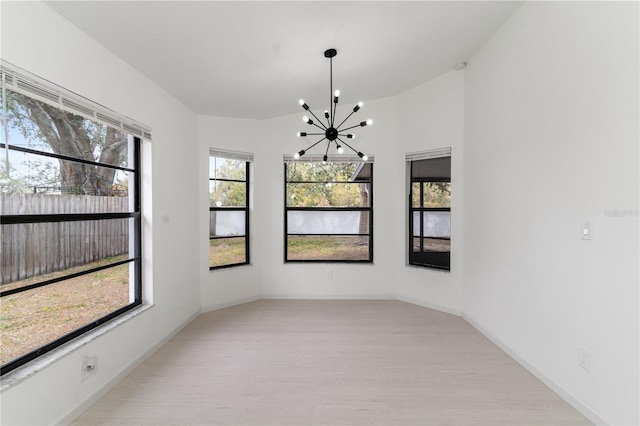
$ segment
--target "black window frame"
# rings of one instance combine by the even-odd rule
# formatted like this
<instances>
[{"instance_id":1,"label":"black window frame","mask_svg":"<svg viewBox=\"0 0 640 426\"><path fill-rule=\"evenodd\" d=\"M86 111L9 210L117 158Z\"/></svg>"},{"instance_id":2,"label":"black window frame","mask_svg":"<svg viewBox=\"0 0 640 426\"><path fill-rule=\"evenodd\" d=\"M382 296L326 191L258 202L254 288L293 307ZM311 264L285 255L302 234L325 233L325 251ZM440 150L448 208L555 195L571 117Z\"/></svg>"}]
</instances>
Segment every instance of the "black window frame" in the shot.
<instances>
[{"instance_id":1,"label":"black window frame","mask_svg":"<svg viewBox=\"0 0 640 426\"><path fill-rule=\"evenodd\" d=\"M451 237L447 238L441 237L428 237L429 239L444 240L449 241L449 251L444 252L424 250L424 212L451 212L451 207L424 207L424 183L447 183L451 184L451 172L449 168L449 177L418 177L414 176L414 162L423 160L415 160L409 162L410 169L408 191L408 263L409 265L444 271L451 271ZM420 251L414 251L414 214L419 212L419 222L420 226L418 237L420 240ZM414 206L413 199L413 183L419 183L419 200L418 207Z\"/></svg>"},{"instance_id":2,"label":"black window frame","mask_svg":"<svg viewBox=\"0 0 640 426\"><path fill-rule=\"evenodd\" d=\"M245 180L222 178L213 178L209 174L209 183L215 181L222 182L245 183L245 206L209 206L209 213L216 211L241 211L245 212L245 231L244 235L216 236L212 236L210 226L209 229L209 241L217 239L228 239L241 237L245 239L245 261L241 262L212 266L209 263L209 271L214 270L239 266L250 264L250 165L251 161L244 161L245 165ZM213 155L209 154L209 161L213 158L219 158L223 159L234 160L233 158L224 157L223 155Z\"/></svg>"},{"instance_id":3,"label":"black window frame","mask_svg":"<svg viewBox=\"0 0 640 426\"><path fill-rule=\"evenodd\" d=\"M40 347L18 357L0 367L0 375L4 375L77 338L142 304L142 261L141 166L141 138L133 135L133 160L129 162L129 167L110 165L94 161L84 160L48 152L40 151L9 144L0 143L0 148L34 154L61 160L71 161L133 173L133 209L128 212L100 213L50 214L6 215L0 213L0 225L47 223L79 221L99 221L117 219L132 219L134 223L133 236L133 257L90 269L43 281L38 283L0 292L0 297L7 296L60 282L129 263L134 265L133 301L96 320L58 338Z\"/></svg>"},{"instance_id":4,"label":"black window frame","mask_svg":"<svg viewBox=\"0 0 640 426\"><path fill-rule=\"evenodd\" d=\"M374 214L373 209L373 171L374 167L372 162L367 163L370 167L370 172L371 176L366 180L357 180L344 183L360 183L369 185L369 203L368 207L291 207L287 206L287 188L288 184L319 184L336 183L332 181L288 181L287 176L287 168L290 162L285 160L284 168L284 263L373 263L373 252L374 248L373 229ZM290 236L325 236L368 237L368 259L288 259L288 244ZM292 233L288 233L288 211L356 211L360 212L364 211L368 212L368 233L364 234L358 233L349 234L339 233L306 234ZM320 164L323 161L309 161L308 162ZM353 164L357 161L349 161Z\"/></svg>"}]
</instances>

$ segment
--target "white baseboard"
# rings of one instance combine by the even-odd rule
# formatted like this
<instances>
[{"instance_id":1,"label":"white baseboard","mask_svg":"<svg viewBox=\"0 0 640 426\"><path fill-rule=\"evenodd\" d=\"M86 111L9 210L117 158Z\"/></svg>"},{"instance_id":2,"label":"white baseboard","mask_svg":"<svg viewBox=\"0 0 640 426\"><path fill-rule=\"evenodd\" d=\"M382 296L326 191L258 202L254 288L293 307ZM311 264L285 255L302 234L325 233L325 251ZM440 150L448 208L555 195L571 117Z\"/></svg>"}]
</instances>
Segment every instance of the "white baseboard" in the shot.
<instances>
[{"instance_id":1,"label":"white baseboard","mask_svg":"<svg viewBox=\"0 0 640 426\"><path fill-rule=\"evenodd\" d=\"M459 310L446 307L439 305L424 302L414 298L402 297L399 296L395 298L397 300L408 303L424 307L442 312L452 314L458 316L462 316L462 312Z\"/></svg>"},{"instance_id":2,"label":"white baseboard","mask_svg":"<svg viewBox=\"0 0 640 426\"><path fill-rule=\"evenodd\" d=\"M261 297L252 297L248 298L240 299L224 303L211 305L201 308L201 313L205 313L226 308L239 305L256 301L261 300Z\"/></svg>"},{"instance_id":3,"label":"white baseboard","mask_svg":"<svg viewBox=\"0 0 640 426\"><path fill-rule=\"evenodd\" d=\"M301 294L297 295L285 294L263 294L261 299L270 300L397 300L394 294L364 295L360 294L356 295L349 294L331 295L317 295Z\"/></svg>"},{"instance_id":4,"label":"white baseboard","mask_svg":"<svg viewBox=\"0 0 640 426\"><path fill-rule=\"evenodd\" d=\"M561 385L553 380L542 371L528 361L514 350L504 343L488 330L481 326L467 315L463 314L463 318L471 325L522 366L585 417L596 425L609 425L609 423L599 415L590 407Z\"/></svg>"},{"instance_id":5,"label":"white baseboard","mask_svg":"<svg viewBox=\"0 0 640 426\"><path fill-rule=\"evenodd\" d=\"M134 360L119 373L110 380L103 386L80 403L54 423L57 425L69 425L93 404L94 404L143 362L164 345L197 317L201 314L197 311L184 321L153 346L136 359Z\"/></svg>"}]
</instances>

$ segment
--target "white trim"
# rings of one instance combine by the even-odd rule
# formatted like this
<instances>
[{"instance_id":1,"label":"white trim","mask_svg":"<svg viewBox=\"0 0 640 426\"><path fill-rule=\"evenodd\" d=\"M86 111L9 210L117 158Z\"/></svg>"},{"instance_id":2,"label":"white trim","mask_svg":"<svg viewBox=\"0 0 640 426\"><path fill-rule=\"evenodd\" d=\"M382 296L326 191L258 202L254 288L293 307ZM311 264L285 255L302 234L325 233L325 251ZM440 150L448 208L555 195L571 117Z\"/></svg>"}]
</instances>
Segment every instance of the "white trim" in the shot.
<instances>
[{"instance_id":1,"label":"white trim","mask_svg":"<svg viewBox=\"0 0 640 426\"><path fill-rule=\"evenodd\" d=\"M322 295L313 295L305 294L293 295L272 294L268 295L262 295L262 299L267 300L387 300L391 301L398 300L394 294L380 294L376 295L352 294Z\"/></svg>"},{"instance_id":2,"label":"white trim","mask_svg":"<svg viewBox=\"0 0 640 426\"><path fill-rule=\"evenodd\" d=\"M406 153L405 156L407 162L428 159L447 157L450 157L452 151L451 146L447 148L443 148L416 152Z\"/></svg>"},{"instance_id":3,"label":"white trim","mask_svg":"<svg viewBox=\"0 0 640 426\"><path fill-rule=\"evenodd\" d=\"M543 372L510 347L504 343L490 331L481 326L467 315L463 313L462 317L472 326L491 341L519 364L527 370L575 409L592 422L597 425L606 425L610 424L590 407L571 392L548 376Z\"/></svg>"},{"instance_id":4,"label":"white trim","mask_svg":"<svg viewBox=\"0 0 640 426\"><path fill-rule=\"evenodd\" d=\"M328 155L327 163L374 163L374 156L372 155L365 161L357 155L343 154L338 154L334 155ZM289 154L283 154L283 162L288 163L313 162L318 163L323 161L324 154L306 154L298 159L295 159L293 155Z\"/></svg>"},{"instance_id":5,"label":"white trim","mask_svg":"<svg viewBox=\"0 0 640 426\"><path fill-rule=\"evenodd\" d=\"M199 311L193 314L179 325L175 328L157 343L132 362L117 374L110 380L69 411L53 424L60 425L69 425L82 414L92 405L105 395L129 374L143 363L147 359L168 342L172 338L185 328L190 323L200 315Z\"/></svg>"},{"instance_id":6,"label":"white trim","mask_svg":"<svg viewBox=\"0 0 640 426\"><path fill-rule=\"evenodd\" d=\"M0 79L5 87L15 92L20 93L63 110L109 126L125 133L130 133L150 141L152 139L151 128L88 99L28 72L4 60L0 60Z\"/></svg>"},{"instance_id":7,"label":"white trim","mask_svg":"<svg viewBox=\"0 0 640 426\"><path fill-rule=\"evenodd\" d=\"M214 148L209 148L209 153L210 157L214 157L221 158L244 161L249 162L254 162L254 154L246 152L236 151Z\"/></svg>"},{"instance_id":8,"label":"white trim","mask_svg":"<svg viewBox=\"0 0 640 426\"><path fill-rule=\"evenodd\" d=\"M240 305L257 301L261 300L261 297L252 297L248 298L245 298L219 304L210 305L201 309L201 313L206 313L226 308Z\"/></svg>"},{"instance_id":9,"label":"white trim","mask_svg":"<svg viewBox=\"0 0 640 426\"><path fill-rule=\"evenodd\" d=\"M439 305L421 301L415 298L401 296L397 296L396 299L403 302L419 306L438 311L445 313L451 314L456 316L463 317L462 313L459 309L455 309Z\"/></svg>"}]
</instances>

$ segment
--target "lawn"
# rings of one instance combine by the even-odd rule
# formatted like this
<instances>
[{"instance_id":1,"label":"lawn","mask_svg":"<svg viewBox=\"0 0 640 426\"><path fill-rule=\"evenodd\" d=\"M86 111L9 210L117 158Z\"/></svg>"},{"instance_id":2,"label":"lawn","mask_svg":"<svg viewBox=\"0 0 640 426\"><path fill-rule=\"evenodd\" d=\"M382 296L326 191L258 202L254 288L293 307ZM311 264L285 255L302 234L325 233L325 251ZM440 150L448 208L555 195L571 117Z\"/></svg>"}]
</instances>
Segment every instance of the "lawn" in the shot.
<instances>
[{"instance_id":1,"label":"lawn","mask_svg":"<svg viewBox=\"0 0 640 426\"><path fill-rule=\"evenodd\" d=\"M209 264L212 267L234 264L244 263L246 262L245 241L245 237L239 237L235 238L230 238L210 239Z\"/></svg>"},{"instance_id":2,"label":"lawn","mask_svg":"<svg viewBox=\"0 0 640 426\"><path fill-rule=\"evenodd\" d=\"M368 237L329 237L307 236L289 236L288 249L287 256L288 260L369 260L369 254Z\"/></svg>"},{"instance_id":3,"label":"lawn","mask_svg":"<svg viewBox=\"0 0 640 426\"><path fill-rule=\"evenodd\" d=\"M96 320L129 303L129 263L82 276L0 298L0 363L4 364L14 359ZM124 257L106 259L86 265L2 286L3 290L23 286L124 259Z\"/></svg>"}]
</instances>

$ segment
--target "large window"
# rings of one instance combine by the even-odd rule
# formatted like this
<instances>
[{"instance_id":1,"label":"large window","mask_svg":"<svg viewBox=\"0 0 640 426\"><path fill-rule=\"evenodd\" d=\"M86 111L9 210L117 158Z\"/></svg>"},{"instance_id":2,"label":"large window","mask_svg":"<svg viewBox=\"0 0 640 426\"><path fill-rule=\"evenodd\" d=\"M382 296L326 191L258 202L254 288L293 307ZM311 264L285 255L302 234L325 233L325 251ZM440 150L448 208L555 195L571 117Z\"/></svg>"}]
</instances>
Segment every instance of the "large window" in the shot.
<instances>
[{"instance_id":1,"label":"large window","mask_svg":"<svg viewBox=\"0 0 640 426\"><path fill-rule=\"evenodd\" d=\"M409 264L450 271L451 234L451 164L450 150L445 150L423 155L435 157L408 161L409 172L409 239Z\"/></svg>"},{"instance_id":2,"label":"large window","mask_svg":"<svg viewBox=\"0 0 640 426\"><path fill-rule=\"evenodd\" d=\"M211 149L209 162L209 265L211 269L248 264L250 260L249 239L249 190L251 154Z\"/></svg>"},{"instance_id":3,"label":"large window","mask_svg":"<svg viewBox=\"0 0 640 426\"><path fill-rule=\"evenodd\" d=\"M348 262L373 262L373 213L372 204L373 164L360 162L331 162L309 161L303 162L285 161L285 261Z\"/></svg>"},{"instance_id":4,"label":"large window","mask_svg":"<svg viewBox=\"0 0 640 426\"><path fill-rule=\"evenodd\" d=\"M124 126L106 125L105 121L117 122L117 118L110 119L105 111L99 112L105 120L89 119L92 104L88 101L66 98L53 85L42 87L2 68L2 142L0 146L0 281L1 324L0 358L4 374L67 342L142 303L141 250L140 138L125 130Z\"/></svg>"}]
</instances>

